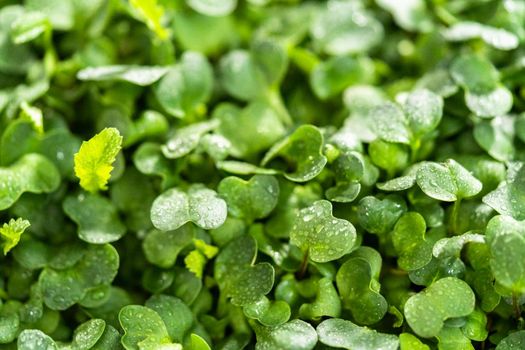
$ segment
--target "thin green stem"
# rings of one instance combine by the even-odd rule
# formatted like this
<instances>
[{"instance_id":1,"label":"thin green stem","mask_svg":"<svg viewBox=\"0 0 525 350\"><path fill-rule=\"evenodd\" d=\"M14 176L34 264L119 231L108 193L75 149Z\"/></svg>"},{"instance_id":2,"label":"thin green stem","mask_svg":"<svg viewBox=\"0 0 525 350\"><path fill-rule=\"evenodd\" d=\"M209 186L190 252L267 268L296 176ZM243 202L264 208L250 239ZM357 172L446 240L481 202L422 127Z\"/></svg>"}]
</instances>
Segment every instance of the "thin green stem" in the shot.
<instances>
[{"instance_id":1,"label":"thin green stem","mask_svg":"<svg viewBox=\"0 0 525 350\"><path fill-rule=\"evenodd\" d=\"M452 233L457 234L459 234L458 229L458 217L461 204L461 198L458 198L454 203L452 209L450 220L450 225Z\"/></svg>"},{"instance_id":2,"label":"thin green stem","mask_svg":"<svg viewBox=\"0 0 525 350\"><path fill-rule=\"evenodd\" d=\"M289 126L293 125L293 121L282 99L280 92L277 88L273 88L267 92L267 97L268 101L272 107L276 110L281 120L285 125L285 126Z\"/></svg>"},{"instance_id":3,"label":"thin green stem","mask_svg":"<svg viewBox=\"0 0 525 350\"><path fill-rule=\"evenodd\" d=\"M418 152L420 148L421 144L421 140L419 138L415 138L410 144L410 159L412 164L416 162L418 158Z\"/></svg>"}]
</instances>

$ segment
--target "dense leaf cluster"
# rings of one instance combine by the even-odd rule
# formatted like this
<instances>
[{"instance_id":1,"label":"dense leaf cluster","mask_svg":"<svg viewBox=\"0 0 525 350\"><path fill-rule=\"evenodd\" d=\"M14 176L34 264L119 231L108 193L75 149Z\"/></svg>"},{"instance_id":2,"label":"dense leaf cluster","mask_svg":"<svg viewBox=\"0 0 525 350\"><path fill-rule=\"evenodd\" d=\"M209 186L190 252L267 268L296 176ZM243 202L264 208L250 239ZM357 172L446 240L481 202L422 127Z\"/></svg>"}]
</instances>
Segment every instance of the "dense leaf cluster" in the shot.
<instances>
[{"instance_id":1,"label":"dense leaf cluster","mask_svg":"<svg viewBox=\"0 0 525 350\"><path fill-rule=\"evenodd\" d=\"M0 6L0 241L4 256L0 257L0 349L41 350L209 350L310 350L314 349L411 350L525 349L525 325L521 310L525 301L525 3L521 0L219 0L4 0Z\"/></svg>"}]
</instances>

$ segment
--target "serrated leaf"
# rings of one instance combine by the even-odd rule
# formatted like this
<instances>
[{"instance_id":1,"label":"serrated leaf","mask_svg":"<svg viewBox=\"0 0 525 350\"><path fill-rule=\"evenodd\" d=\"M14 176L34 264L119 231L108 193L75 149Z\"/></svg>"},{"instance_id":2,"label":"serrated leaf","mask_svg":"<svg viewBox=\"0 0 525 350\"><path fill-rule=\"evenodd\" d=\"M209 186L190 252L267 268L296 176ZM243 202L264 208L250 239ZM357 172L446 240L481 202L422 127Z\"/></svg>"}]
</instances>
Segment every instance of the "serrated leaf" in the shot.
<instances>
[{"instance_id":1,"label":"serrated leaf","mask_svg":"<svg viewBox=\"0 0 525 350\"><path fill-rule=\"evenodd\" d=\"M75 169L75 174L80 180L81 187L90 192L94 193L100 190L106 190L115 159L121 148L122 142L122 137L117 129L113 128L106 128L97 134L88 141L83 142L78 152L74 155Z\"/></svg>"},{"instance_id":2,"label":"serrated leaf","mask_svg":"<svg viewBox=\"0 0 525 350\"><path fill-rule=\"evenodd\" d=\"M5 255L19 243L21 236L27 228L31 225L29 221L21 218L15 219L11 219L8 223L4 223L2 227L0 227L0 236L2 240L2 244L4 255Z\"/></svg>"},{"instance_id":3,"label":"serrated leaf","mask_svg":"<svg viewBox=\"0 0 525 350\"><path fill-rule=\"evenodd\" d=\"M184 261L186 268L197 276L198 278L202 278L204 268L206 264L207 260L205 256L198 250L193 250L185 257Z\"/></svg>"}]
</instances>

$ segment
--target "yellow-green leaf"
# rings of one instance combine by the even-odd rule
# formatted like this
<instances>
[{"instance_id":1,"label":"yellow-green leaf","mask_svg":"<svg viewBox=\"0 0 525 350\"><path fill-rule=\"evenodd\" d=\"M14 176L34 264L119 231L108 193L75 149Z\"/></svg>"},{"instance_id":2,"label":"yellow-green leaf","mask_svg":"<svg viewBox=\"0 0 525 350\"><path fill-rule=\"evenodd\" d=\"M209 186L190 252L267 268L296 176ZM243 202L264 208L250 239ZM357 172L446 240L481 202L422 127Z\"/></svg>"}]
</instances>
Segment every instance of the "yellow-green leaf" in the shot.
<instances>
[{"instance_id":1,"label":"yellow-green leaf","mask_svg":"<svg viewBox=\"0 0 525 350\"><path fill-rule=\"evenodd\" d=\"M38 108L30 105L25 101L23 101L20 106L21 110L21 118L27 119L32 122L35 129L39 134L43 134L44 130L43 127L43 115L42 111Z\"/></svg>"},{"instance_id":2,"label":"yellow-green leaf","mask_svg":"<svg viewBox=\"0 0 525 350\"><path fill-rule=\"evenodd\" d=\"M192 251L186 256L184 260L185 264L189 271L190 271L200 278L202 277L204 268L207 261L206 257L198 250L197 249Z\"/></svg>"},{"instance_id":3,"label":"yellow-green leaf","mask_svg":"<svg viewBox=\"0 0 525 350\"><path fill-rule=\"evenodd\" d=\"M161 20L164 14L164 8L155 0L130 0L130 4L132 8L135 12L137 17L147 25L149 29L153 31L157 35L159 39L164 40L168 39L169 33L167 29L161 25Z\"/></svg>"},{"instance_id":4,"label":"yellow-green leaf","mask_svg":"<svg viewBox=\"0 0 525 350\"><path fill-rule=\"evenodd\" d=\"M90 192L94 192L107 189L107 183L110 177L113 168L112 164L121 148L122 142L122 137L117 129L113 128L106 128L97 134L88 141L83 142L78 152L74 155L75 170L75 174L80 180L81 187Z\"/></svg>"},{"instance_id":5,"label":"yellow-green leaf","mask_svg":"<svg viewBox=\"0 0 525 350\"><path fill-rule=\"evenodd\" d=\"M10 219L9 223L5 223L0 229L0 235L2 239L2 246L5 255L13 248L17 245L23 232L30 226L30 222L21 218L15 219Z\"/></svg>"},{"instance_id":6,"label":"yellow-green leaf","mask_svg":"<svg viewBox=\"0 0 525 350\"><path fill-rule=\"evenodd\" d=\"M194 244L197 250L199 250L206 258L211 259L218 253L218 248L212 245L206 244L203 240L197 239L195 241L194 239Z\"/></svg>"}]
</instances>

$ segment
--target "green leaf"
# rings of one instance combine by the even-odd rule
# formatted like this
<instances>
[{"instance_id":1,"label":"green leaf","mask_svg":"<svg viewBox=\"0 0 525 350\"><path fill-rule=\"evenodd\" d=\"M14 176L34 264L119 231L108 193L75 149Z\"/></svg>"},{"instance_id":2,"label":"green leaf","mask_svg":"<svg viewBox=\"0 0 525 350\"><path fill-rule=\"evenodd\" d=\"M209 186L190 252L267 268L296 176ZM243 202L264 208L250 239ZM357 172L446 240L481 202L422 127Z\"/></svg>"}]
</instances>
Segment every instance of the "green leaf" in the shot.
<instances>
[{"instance_id":1,"label":"green leaf","mask_svg":"<svg viewBox=\"0 0 525 350\"><path fill-rule=\"evenodd\" d=\"M142 21L156 34L159 39L164 40L169 39L169 31L163 27L162 23L162 18L164 15L164 9L162 5L157 2L157 0L130 0L129 5L130 3L131 8L137 17Z\"/></svg>"},{"instance_id":2,"label":"green leaf","mask_svg":"<svg viewBox=\"0 0 525 350\"><path fill-rule=\"evenodd\" d=\"M192 222L201 228L208 229L216 228L222 225L226 219L227 213L227 206L225 201L217 196L216 192L201 185L193 185L185 192L177 188L173 188L166 191L156 198L151 209L151 219L155 227L163 231L169 231L177 229L188 222Z\"/></svg>"},{"instance_id":3,"label":"green leaf","mask_svg":"<svg viewBox=\"0 0 525 350\"><path fill-rule=\"evenodd\" d=\"M474 137L477 143L491 156L497 160L502 161L509 161L513 159L515 155L514 138L514 124L515 118L507 116L498 116L489 121L482 121L475 125L473 132Z\"/></svg>"},{"instance_id":4,"label":"green leaf","mask_svg":"<svg viewBox=\"0 0 525 350\"><path fill-rule=\"evenodd\" d=\"M213 74L212 69L205 56L196 52L185 52L182 56L180 62L163 76L153 88L155 95L160 104L169 114L178 118L190 117L196 113L200 113L211 94L213 86Z\"/></svg>"},{"instance_id":5,"label":"green leaf","mask_svg":"<svg viewBox=\"0 0 525 350\"><path fill-rule=\"evenodd\" d=\"M228 15L234 11L237 5L237 0L226 0L217 2L212 0L186 0L187 5L196 11L204 15L211 16L215 16L219 17Z\"/></svg>"},{"instance_id":6,"label":"green leaf","mask_svg":"<svg viewBox=\"0 0 525 350\"><path fill-rule=\"evenodd\" d=\"M64 200L63 205L64 212L78 225L78 234L79 238L86 242L94 244L101 244L113 242L121 238L126 233L126 228L122 223L119 218L117 210L113 203L106 198L95 194L89 194L87 195L81 194L77 196L69 196Z\"/></svg>"},{"instance_id":7,"label":"green leaf","mask_svg":"<svg viewBox=\"0 0 525 350\"><path fill-rule=\"evenodd\" d=\"M250 235L245 235L234 239L227 245L223 248L215 260L215 267L214 274L221 290L227 297L231 297L231 304L242 306L254 303L258 301L271 290L274 282L274 268L269 263L263 263L255 264L257 250L256 241Z\"/></svg>"},{"instance_id":8,"label":"green leaf","mask_svg":"<svg viewBox=\"0 0 525 350\"><path fill-rule=\"evenodd\" d=\"M92 349L102 336L106 327L106 322L101 319L92 319L85 322L76 328L73 334L73 340L71 345L74 349L83 350L87 350Z\"/></svg>"},{"instance_id":9,"label":"green leaf","mask_svg":"<svg viewBox=\"0 0 525 350\"><path fill-rule=\"evenodd\" d=\"M261 163L263 166L270 165L272 160L276 158L281 158L291 165L293 171L286 171L283 175L291 181L302 182L310 180L317 176L322 170L327 162L327 158L322 154L323 136L319 129L311 125L303 125L298 128L289 136L274 145L265 155Z\"/></svg>"},{"instance_id":10,"label":"green leaf","mask_svg":"<svg viewBox=\"0 0 525 350\"><path fill-rule=\"evenodd\" d=\"M432 198L443 201L455 201L459 198L466 198L474 196L480 192L482 188L482 183L477 179L466 169L461 165L452 159L448 159L445 163L441 164L432 162L426 162L421 165L417 172L416 181L423 192Z\"/></svg>"},{"instance_id":11,"label":"green leaf","mask_svg":"<svg viewBox=\"0 0 525 350\"><path fill-rule=\"evenodd\" d=\"M74 159L75 165L75 174L80 180L81 187L90 192L94 193L100 190L106 190L108 181L111 175L113 168L113 164L121 148L122 141L122 137L117 129L113 128L106 128L97 134L88 141L83 142L79 150L75 155Z\"/></svg>"},{"instance_id":12,"label":"green leaf","mask_svg":"<svg viewBox=\"0 0 525 350\"><path fill-rule=\"evenodd\" d=\"M438 344L440 350L474 350L470 340L462 333L460 329L456 328L448 327L444 327L441 331L437 337L439 343Z\"/></svg>"},{"instance_id":13,"label":"green leaf","mask_svg":"<svg viewBox=\"0 0 525 350\"><path fill-rule=\"evenodd\" d=\"M418 212L408 212L402 215L395 225L392 235L392 241L395 249L398 254L398 265L405 270L416 270L428 264L432 258L432 250L434 243L432 240L425 237L426 229L426 224L424 219Z\"/></svg>"},{"instance_id":14,"label":"green leaf","mask_svg":"<svg viewBox=\"0 0 525 350\"><path fill-rule=\"evenodd\" d=\"M118 348L120 345L120 340L121 336L119 332L114 327L110 325L106 325L104 332L95 345L90 349L95 350L103 350L113 348Z\"/></svg>"},{"instance_id":15,"label":"green leaf","mask_svg":"<svg viewBox=\"0 0 525 350\"><path fill-rule=\"evenodd\" d=\"M172 296L160 294L151 296L146 302L145 305L150 309L154 310L162 319L165 325L170 338L175 342L182 343L185 335L191 328L194 321L191 309L181 300Z\"/></svg>"},{"instance_id":16,"label":"green leaf","mask_svg":"<svg viewBox=\"0 0 525 350\"><path fill-rule=\"evenodd\" d=\"M486 237L490 250L491 255L490 260L490 266L498 284L516 293L523 293L525 290L525 268L523 256L525 255L525 231L522 226L522 222L505 215L497 215L488 222L486 229Z\"/></svg>"},{"instance_id":17,"label":"green leaf","mask_svg":"<svg viewBox=\"0 0 525 350\"><path fill-rule=\"evenodd\" d=\"M53 339L41 331L36 329L26 329L19 334L17 342L17 348L20 350L33 350L37 349L52 350L58 350L58 346L53 340Z\"/></svg>"},{"instance_id":18,"label":"green leaf","mask_svg":"<svg viewBox=\"0 0 525 350\"><path fill-rule=\"evenodd\" d=\"M0 210L6 209L12 206L24 192L39 193L49 193L55 191L58 187L60 183L60 176L58 171L54 165L45 157L41 155L31 153L25 155L9 167L0 167Z\"/></svg>"},{"instance_id":19,"label":"green leaf","mask_svg":"<svg viewBox=\"0 0 525 350\"><path fill-rule=\"evenodd\" d=\"M332 207L331 203L325 200L321 200L314 202L311 206L299 211L290 234L290 242L303 250L313 262L325 262L337 259L350 252L354 246L356 239L356 231L353 225L349 222L343 219L335 218L332 214Z\"/></svg>"},{"instance_id":20,"label":"green leaf","mask_svg":"<svg viewBox=\"0 0 525 350\"><path fill-rule=\"evenodd\" d=\"M47 16L53 27L53 29L65 31L71 30L74 24L74 9L72 1L62 1L52 0L48 1L36 0L28 0L24 2L26 10L31 11L40 12Z\"/></svg>"},{"instance_id":21,"label":"green leaf","mask_svg":"<svg viewBox=\"0 0 525 350\"><path fill-rule=\"evenodd\" d=\"M450 70L451 75L457 83L465 89L465 101L469 109L478 116L483 117L492 117L505 114L511 109L513 100L511 92L499 83L499 74L490 61L483 57L471 54L468 54L457 57L452 63Z\"/></svg>"},{"instance_id":22,"label":"green leaf","mask_svg":"<svg viewBox=\"0 0 525 350\"><path fill-rule=\"evenodd\" d=\"M522 348L525 344L525 331L524 332L523 330L512 333L500 341L501 342L497 345L496 350L509 350Z\"/></svg>"},{"instance_id":23,"label":"green leaf","mask_svg":"<svg viewBox=\"0 0 525 350\"><path fill-rule=\"evenodd\" d=\"M402 198L396 195L389 195L381 199L371 196L367 196L361 199L357 207L357 216L359 224L367 231L374 234L383 235L390 232L398 220L407 210L406 204Z\"/></svg>"},{"instance_id":24,"label":"green leaf","mask_svg":"<svg viewBox=\"0 0 525 350\"><path fill-rule=\"evenodd\" d=\"M409 298L406 303L404 309L405 316L408 323L415 333L422 337L427 338L437 336L444 326L444 322L448 319L467 316L474 311L475 299L474 294L467 283L459 279L452 277L446 277L436 281L423 291Z\"/></svg>"},{"instance_id":25,"label":"green leaf","mask_svg":"<svg viewBox=\"0 0 525 350\"><path fill-rule=\"evenodd\" d=\"M467 91L465 95L465 101L469 109L478 116L483 117L492 117L506 114L511 110L513 103L513 97L511 92L505 86L499 86L488 93L480 94L473 92Z\"/></svg>"},{"instance_id":26,"label":"green leaf","mask_svg":"<svg viewBox=\"0 0 525 350\"><path fill-rule=\"evenodd\" d=\"M518 37L512 33L502 28L496 28L475 22L467 21L463 21L455 24L445 30L444 33L445 38L450 41L464 41L476 38L480 38L487 44L497 49L504 50L511 50L516 48L519 43Z\"/></svg>"},{"instance_id":27,"label":"green leaf","mask_svg":"<svg viewBox=\"0 0 525 350\"><path fill-rule=\"evenodd\" d=\"M520 165L514 175L508 177L506 182L502 182L500 186L496 189L483 197L483 202L491 207L500 214L504 215L508 215L518 220L525 220L525 207L522 199L525 195L525 167Z\"/></svg>"},{"instance_id":28,"label":"green leaf","mask_svg":"<svg viewBox=\"0 0 525 350\"><path fill-rule=\"evenodd\" d=\"M380 22L369 13L363 9L360 2L331 1L327 6L317 13L310 27L310 33L315 45L324 52L331 55L356 54L368 51L379 43L383 37L383 28Z\"/></svg>"},{"instance_id":29,"label":"green leaf","mask_svg":"<svg viewBox=\"0 0 525 350\"><path fill-rule=\"evenodd\" d=\"M203 271L207 262L206 258L201 252L197 250L193 250L186 256L184 260L186 268L193 273L199 278L202 278L203 274Z\"/></svg>"},{"instance_id":30,"label":"green leaf","mask_svg":"<svg viewBox=\"0 0 525 350\"><path fill-rule=\"evenodd\" d=\"M8 223L4 223L2 227L0 227L0 236L2 240L2 244L4 255L5 255L19 243L21 236L28 227L31 226L30 222L21 218L15 219L11 219Z\"/></svg>"},{"instance_id":31,"label":"green leaf","mask_svg":"<svg viewBox=\"0 0 525 350\"><path fill-rule=\"evenodd\" d=\"M443 99L438 95L428 90L423 89L421 90L416 90L407 95L406 99L403 104L403 108L411 130L413 134L420 136L428 133L432 131L437 127L441 120L443 112Z\"/></svg>"},{"instance_id":32,"label":"green leaf","mask_svg":"<svg viewBox=\"0 0 525 350\"><path fill-rule=\"evenodd\" d=\"M170 138L166 144L162 146L162 152L167 158L174 159L182 157L190 153L197 148L204 135L213 130L219 125L217 119L203 122L191 124L189 126L178 129L174 135Z\"/></svg>"},{"instance_id":33,"label":"green leaf","mask_svg":"<svg viewBox=\"0 0 525 350\"><path fill-rule=\"evenodd\" d=\"M348 350L367 349L376 349L393 350L398 349L399 343L397 336L389 334L380 333L366 327L360 327L347 320L334 318L323 321L316 327L320 342L331 347L343 348Z\"/></svg>"},{"instance_id":34,"label":"green leaf","mask_svg":"<svg viewBox=\"0 0 525 350\"><path fill-rule=\"evenodd\" d=\"M317 335L313 327L309 324L303 321L296 319L280 325L272 327L266 327L258 325L255 326L255 330L257 341L255 348L257 350L313 350L317 342Z\"/></svg>"},{"instance_id":35,"label":"green leaf","mask_svg":"<svg viewBox=\"0 0 525 350\"><path fill-rule=\"evenodd\" d=\"M487 315L483 311L477 308L467 318L466 323L461 329L464 335L468 338L475 341L484 341L488 337L487 322Z\"/></svg>"},{"instance_id":36,"label":"green leaf","mask_svg":"<svg viewBox=\"0 0 525 350\"><path fill-rule=\"evenodd\" d=\"M376 139L371 143L369 145L368 151L373 163L379 167L386 170L390 174L396 173L396 172L405 168L409 161L408 147L402 144L387 142L380 139Z\"/></svg>"},{"instance_id":37,"label":"green leaf","mask_svg":"<svg viewBox=\"0 0 525 350\"><path fill-rule=\"evenodd\" d=\"M362 59L355 59L349 56L335 56L316 65L310 74L310 84L315 95L321 99L326 99L334 96L340 93L348 86L368 82L373 76L373 68L370 61Z\"/></svg>"},{"instance_id":38,"label":"green leaf","mask_svg":"<svg viewBox=\"0 0 525 350\"><path fill-rule=\"evenodd\" d=\"M423 343L415 336L409 333L401 333L399 336L400 345L400 349L403 350L430 350L429 346Z\"/></svg>"},{"instance_id":39,"label":"green leaf","mask_svg":"<svg viewBox=\"0 0 525 350\"><path fill-rule=\"evenodd\" d=\"M457 83L469 91L480 94L489 92L495 89L499 80L499 73L488 59L477 55L470 54L466 54L456 58L452 63L450 70L450 74Z\"/></svg>"},{"instance_id":40,"label":"green leaf","mask_svg":"<svg viewBox=\"0 0 525 350\"><path fill-rule=\"evenodd\" d=\"M316 281L316 299L311 303L306 303L302 304L299 310L299 314L301 318L317 320L321 319L323 317L339 317L341 312L341 300L330 278L325 277Z\"/></svg>"},{"instance_id":41,"label":"green leaf","mask_svg":"<svg viewBox=\"0 0 525 350\"><path fill-rule=\"evenodd\" d=\"M198 335L194 334L191 334L191 350L211 350L211 348L208 344L203 338Z\"/></svg>"},{"instance_id":42,"label":"green leaf","mask_svg":"<svg viewBox=\"0 0 525 350\"><path fill-rule=\"evenodd\" d=\"M93 81L125 81L140 86L147 86L156 82L169 71L169 67L149 66L121 65L114 65L110 66L88 67L79 71L77 75L78 80Z\"/></svg>"},{"instance_id":43,"label":"green leaf","mask_svg":"<svg viewBox=\"0 0 525 350\"><path fill-rule=\"evenodd\" d=\"M286 52L281 45L275 42L267 40L257 40L253 44L250 51L240 50L235 50L230 52L222 58L219 65L221 82L224 87L229 94L241 100L253 100L257 98L263 98L268 99L270 94L275 92L271 92L280 82L284 75L288 64L288 60Z\"/></svg>"},{"instance_id":44,"label":"green leaf","mask_svg":"<svg viewBox=\"0 0 525 350\"><path fill-rule=\"evenodd\" d=\"M250 222L256 219L260 219L268 216L277 204L279 193L279 184L275 177L268 175L255 175L248 182L236 177L228 177L223 179L218 186L218 192L220 196L224 198L228 206L228 210L230 214L236 217L243 218Z\"/></svg>"},{"instance_id":45,"label":"green leaf","mask_svg":"<svg viewBox=\"0 0 525 350\"><path fill-rule=\"evenodd\" d=\"M40 12L25 12L22 16L18 17L16 21L12 24L11 29L11 34L13 42L18 45L29 42L35 39L45 32L51 30L51 24L48 19L47 16Z\"/></svg>"},{"instance_id":46,"label":"green leaf","mask_svg":"<svg viewBox=\"0 0 525 350\"><path fill-rule=\"evenodd\" d=\"M265 150L271 146L285 135L285 129L277 113L269 104L259 101L251 102L245 109L241 109L229 103L219 105L215 110L213 114L220 122L217 132L228 140L231 144L230 154L237 158L246 158ZM239 133L240 128L243 132Z\"/></svg>"},{"instance_id":47,"label":"green leaf","mask_svg":"<svg viewBox=\"0 0 525 350\"><path fill-rule=\"evenodd\" d=\"M148 233L142 244L144 253L148 261L153 264L163 268L169 268L173 266L179 254L183 249L191 244L193 240L194 232L191 224L186 224L172 231L165 231L153 230Z\"/></svg>"},{"instance_id":48,"label":"green leaf","mask_svg":"<svg viewBox=\"0 0 525 350\"><path fill-rule=\"evenodd\" d=\"M284 301L279 300L271 302L267 297L263 297L254 303L245 305L242 310L246 316L259 321L263 326L278 326L288 321L291 314L290 306Z\"/></svg>"},{"instance_id":49,"label":"green leaf","mask_svg":"<svg viewBox=\"0 0 525 350\"><path fill-rule=\"evenodd\" d=\"M381 257L379 253L371 248L361 246L358 250L351 254L349 259L339 268L336 278L338 289L343 302L343 306L351 311L353 318L357 323L367 325L376 323L382 319L387 312L388 304L384 297L379 293L380 286L378 281L381 264Z\"/></svg>"},{"instance_id":50,"label":"green leaf","mask_svg":"<svg viewBox=\"0 0 525 350\"><path fill-rule=\"evenodd\" d=\"M410 144L411 135L405 115L402 109L398 105L391 102L387 102L374 108L369 112L369 116L373 121L373 129L377 136L386 141L396 143Z\"/></svg>"},{"instance_id":51,"label":"green leaf","mask_svg":"<svg viewBox=\"0 0 525 350\"><path fill-rule=\"evenodd\" d=\"M468 243L485 243L485 238L483 235L470 233L466 233L461 235L447 238L443 238L436 242L433 247L433 254L436 258L440 258L455 257L459 259L462 248Z\"/></svg>"},{"instance_id":52,"label":"green leaf","mask_svg":"<svg viewBox=\"0 0 525 350\"><path fill-rule=\"evenodd\" d=\"M110 284L116 275L119 265L119 256L116 250L109 244L104 245L90 245L86 248L80 250L80 257L74 260L69 264L58 269L47 267L41 272L39 279L39 284L41 288L45 304L50 308L54 310L64 310L83 299L89 289L103 285ZM50 266L54 266L51 262Z\"/></svg>"},{"instance_id":53,"label":"green leaf","mask_svg":"<svg viewBox=\"0 0 525 350\"><path fill-rule=\"evenodd\" d=\"M417 0L398 2L394 0L377 0L378 5L391 13L397 25L408 31L416 31L427 32L433 29L434 25L431 20L431 14L424 0Z\"/></svg>"},{"instance_id":54,"label":"green leaf","mask_svg":"<svg viewBox=\"0 0 525 350\"><path fill-rule=\"evenodd\" d=\"M170 344L171 340L165 325L158 313L151 309L143 306L135 305L128 305L121 309L119 313L119 322L125 332L120 341L126 350L134 350L145 349L140 345L155 345L159 346L165 344Z\"/></svg>"}]
</instances>

